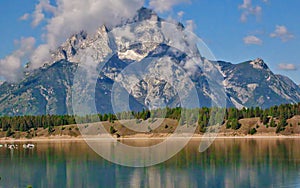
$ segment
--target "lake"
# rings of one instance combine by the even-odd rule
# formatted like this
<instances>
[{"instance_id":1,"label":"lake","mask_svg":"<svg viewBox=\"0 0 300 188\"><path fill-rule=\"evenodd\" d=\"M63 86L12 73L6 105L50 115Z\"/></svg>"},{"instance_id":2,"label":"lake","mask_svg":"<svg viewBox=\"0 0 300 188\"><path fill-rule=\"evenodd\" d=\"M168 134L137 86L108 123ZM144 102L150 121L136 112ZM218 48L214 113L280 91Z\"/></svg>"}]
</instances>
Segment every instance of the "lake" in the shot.
<instances>
[{"instance_id":1,"label":"lake","mask_svg":"<svg viewBox=\"0 0 300 188\"><path fill-rule=\"evenodd\" d=\"M22 143L18 143L19 149L12 150L5 148L0 148L0 187L6 188L15 187L25 187L28 185L35 187L92 187L151 187L155 188L164 187L267 187L300 187L300 139L227 139L217 139L208 150L202 153L198 152L200 140L193 140L179 153L166 162L152 167L144 168L133 168L125 167L113 164L105 160L99 156L83 141L37 142L32 142L37 146L33 149L22 149ZM134 142L148 142L140 140ZM127 144L132 144L129 140Z\"/></svg>"}]
</instances>

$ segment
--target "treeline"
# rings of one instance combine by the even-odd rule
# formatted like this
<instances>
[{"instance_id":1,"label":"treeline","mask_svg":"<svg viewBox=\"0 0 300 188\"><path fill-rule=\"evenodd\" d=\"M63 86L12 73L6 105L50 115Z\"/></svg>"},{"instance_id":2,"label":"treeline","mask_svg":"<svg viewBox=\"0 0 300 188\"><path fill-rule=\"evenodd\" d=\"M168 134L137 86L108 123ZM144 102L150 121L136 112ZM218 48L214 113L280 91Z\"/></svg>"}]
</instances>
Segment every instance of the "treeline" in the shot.
<instances>
[{"instance_id":1,"label":"treeline","mask_svg":"<svg viewBox=\"0 0 300 188\"><path fill-rule=\"evenodd\" d=\"M255 108L250 108L248 109L244 108L240 110L234 108L230 108L226 110L226 118L227 122L226 124L226 128L239 129L241 125L239 124L238 120L246 118L260 118L261 123L267 127L276 127L276 133L283 131L288 124L287 121L289 119L296 115L300 115L300 103L296 104L288 104L277 106L272 107L267 109ZM256 132L255 128L250 132L251 134Z\"/></svg>"},{"instance_id":2,"label":"treeline","mask_svg":"<svg viewBox=\"0 0 300 188\"><path fill-rule=\"evenodd\" d=\"M212 108L205 108L191 110L179 108L174 108L158 109L150 111L145 109L141 112L124 112L115 114L105 114L89 115L82 117L70 115L52 115L7 117L9 116L0 117L0 129L3 131L18 131L25 132L32 129L42 128L51 130L53 127L58 126L77 124L90 123L101 121L109 121L112 123L117 120L132 119L145 120L159 118L169 118L178 120L180 125L188 124L189 125L193 125L197 123L200 128L200 131L204 132L209 125L222 124L226 123L226 128L236 130L240 128L239 119L259 117L262 123L266 126L277 127L276 132L282 131L288 125L286 120L296 115L300 115L300 103L296 104L289 104L271 107L267 109L255 108L244 108L240 110L235 108L222 109Z\"/></svg>"}]
</instances>

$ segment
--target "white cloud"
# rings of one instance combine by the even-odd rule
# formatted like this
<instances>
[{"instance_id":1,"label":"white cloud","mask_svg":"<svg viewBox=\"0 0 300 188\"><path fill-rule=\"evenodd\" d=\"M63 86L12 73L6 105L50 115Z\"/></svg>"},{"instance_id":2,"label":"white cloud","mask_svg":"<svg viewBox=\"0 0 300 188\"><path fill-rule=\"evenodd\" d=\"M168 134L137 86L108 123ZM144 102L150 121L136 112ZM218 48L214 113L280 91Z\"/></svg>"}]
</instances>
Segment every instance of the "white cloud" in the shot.
<instances>
[{"instance_id":1,"label":"white cloud","mask_svg":"<svg viewBox=\"0 0 300 188\"><path fill-rule=\"evenodd\" d=\"M47 63L49 61L50 55L50 48L49 44L43 44L41 45L40 45L35 49L30 58L30 63L31 61L30 68L33 69L38 68L43 65Z\"/></svg>"},{"instance_id":2,"label":"white cloud","mask_svg":"<svg viewBox=\"0 0 300 188\"><path fill-rule=\"evenodd\" d=\"M186 29L192 32L196 29L196 25L194 21L192 20L187 20L186 23Z\"/></svg>"},{"instance_id":3,"label":"white cloud","mask_svg":"<svg viewBox=\"0 0 300 188\"><path fill-rule=\"evenodd\" d=\"M56 9L55 7L50 4L50 0L39 0L39 3L35 6L35 10L32 15L33 17L32 26L35 27L39 25L45 18L45 16L44 12L49 12L53 14L55 13Z\"/></svg>"},{"instance_id":4,"label":"white cloud","mask_svg":"<svg viewBox=\"0 0 300 188\"><path fill-rule=\"evenodd\" d=\"M36 15L36 20L34 20L33 25L40 23L40 21L44 19L44 12L52 12L53 16L47 20L47 24L45 28L46 32L44 34L46 43L38 47L31 58L32 65L31 68L37 68L45 63L49 57L49 50L54 49L74 33L77 33L82 30L85 30L89 33L93 33L103 24L110 26L118 24L125 18L133 17L136 11L144 5L144 0L84 0L86 1L78 0L56 0L57 7L54 8L50 5L48 0L40 0L40 6L37 5L33 15Z\"/></svg>"},{"instance_id":5,"label":"white cloud","mask_svg":"<svg viewBox=\"0 0 300 188\"><path fill-rule=\"evenodd\" d=\"M244 9L248 9L252 7L252 1L250 0L244 0L242 5L239 6L239 8Z\"/></svg>"},{"instance_id":6,"label":"white cloud","mask_svg":"<svg viewBox=\"0 0 300 188\"><path fill-rule=\"evenodd\" d=\"M280 70L290 71L294 71L298 69L297 68L296 65L292 64L288 64L282 63L283 64L279 64L278 67Z\"/></svg>"},{"instance_id":7,"label":"white cloud","mask_svg":"<svg viewBox=\"0 0 300 188\"><path fill-rule=\"evenodd\" d=\"M271 36L269 37L275 38L279 38L284 42L285 42L295 37L294 36L294 35L290 33L286 27L286 26L281 25L277 25L275 31L269 35Z\"/></svg>"},{"instance_id":8,"label":"white cloud","mask_svg":"<svg viewBox=\"0 0 300 188\"><path fill-rule=\"evenodd\" d=\"M0 77L4 77L7 81L15 81L20 78L22 77L22 64L23 60L29 56L30 56L34 49L35 41L36 40L32 37L28 37L30 38L23 38L19 41L15 41L15 42L18 47L18 49L11 54L0 60Z\"/></svg>"},{"instance_id":9,"label":"white cloud","mask_svg":"<svg viewBox=\"0 0 300 188\"><path fill-rule=\"evenodd\" d=\"M249 35L251 36L247 36L243 39L245 44L249 44L260 45L264 42L263 41L257 37L253 35Z\"/></svg>"},{"instance_id":10,"label":"white cloud","mask_svg":"<svg viewBox=\"0 0 300 188\"><path fill-rule=\"evenodd\" d=\"M24 21L28 20L30 15L29 13L26 13L20 17L19 20Z\"/></svg>"},{"instance_id":11,"label":"white cloud","mask_svg":"<svg viewBox=\"0 0 300 188\"><path fill-rule=\"evenodd\" d=\"M242 22L246 22L248 20L248 16L253 15L257 17L257 18L261 16L262 12L262 7L260 6L254 6L252 5L252 1L250 0L243 0L243 4L239 5L239 9L241 9L243 11L241 15L240 19Z\"/></svg>"},{"instance_id":12,"label":"white cloud","mask_svg":"<svg viewBox=\"0 0 300 188\"><path fill-rule=\"evenodd\" d=\"M41 37L44 39L44 43L34 49L34 44L35 40L31 37L31 42L34 42L26 48L20 43L19 49L3 59L0 64L1 69L0 76L4 77L8 80L13 80L17 79L22 71L22 66L27 56L31 63L30 69L38 68L46 63L50 60L50 50L54 50L73 34L83 30L87 31L90 34L95 33L98 28L104 24L108 26L114 26L122 22L124 19L129 18L135 15L137 10L144 5L144 0L75 0L55 0L55 6L50 4L50 0L39 0L39 2L35 7L34 12L29 15L24 16L27 17L32 16L32 26L37 26L44 20L46 24L44 31ZM168 11L175 5L190 2L190 0L151 0L150 4L160 11ZM189 20L187 23L187 28L194 29L195 25L193 21ZM46 13L50 13L48 17L45 16ZM177 15L183 15L183 11Z\"/></svg>"},{"instance_id":13,"label":"white cloud","mask_svg":"<svg viewBox=\"0 0 300 188\"><path fill-rule=\"evenodd\" d=\"M173 7L173 6L183 3L190 3L190 0L150 0L149 4L151 8L152 8L156 11L161 13L164 12L170 11Z\"/></svg>"},{"instance_id":14,"label":"white cloud","mask_svg":"<svg viewBox=\"0 0 300 188\"><path fill-rule=\"evenodd\" d=\"M177 14L178 18L181 19L182 19L183 15L184 17L185 12L183 11L179 11Z\"/></svg>"}]
</instances>

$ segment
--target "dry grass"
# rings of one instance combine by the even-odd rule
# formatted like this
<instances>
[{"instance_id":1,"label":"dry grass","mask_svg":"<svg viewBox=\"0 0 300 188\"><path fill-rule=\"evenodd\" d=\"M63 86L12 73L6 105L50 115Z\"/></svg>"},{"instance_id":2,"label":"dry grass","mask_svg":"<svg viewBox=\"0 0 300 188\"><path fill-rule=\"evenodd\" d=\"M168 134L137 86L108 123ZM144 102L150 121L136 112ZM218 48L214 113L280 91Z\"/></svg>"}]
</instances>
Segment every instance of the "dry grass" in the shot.
<instances>
[{"instance_id":1,"label":"dry grass","mask_svg":"<svg viewBox=\"0 0 300 188\"><path fill-rule=\"evenodd\" d=\"M154 121L150 120L142 121L131 120L121 121L122 122L117 121L113 123L108 122L94 123L89 124L75 125L59 126L55 127L51 133L49 133L48 129L39 128L38 130L33 130L33 129L28 132L16 132L10 137L15 139L30 138L43 138L52 137L71 138L80 137L82 132L86 135L92 135L96 136L100 134L104 134L104 132L111 133L111 130L114 130L112 135L115 137L137 137L140 135L146 135L150 137L160 137L164 135L170 134L174 132L178 125L178 123L176 120L168 119L155 119ZM300 116L295 116L287 121L289 125L283 131L276 135L276 128L271 127L267 127L261 123L259 118L252 118L242 119L238 122L242 125L240 129L236 130L230 129L226 129L225 124L220 128L219 136L243 136L248 135L250 129L256 128L257 132L255 135L259 136L294 135L300 135ZM4 138L7 132L0 132L0 138ZM198 126L195 132L197 134L202 134ZM104 128L103 130L102 125Z\"/></svg>"}]
</instances>

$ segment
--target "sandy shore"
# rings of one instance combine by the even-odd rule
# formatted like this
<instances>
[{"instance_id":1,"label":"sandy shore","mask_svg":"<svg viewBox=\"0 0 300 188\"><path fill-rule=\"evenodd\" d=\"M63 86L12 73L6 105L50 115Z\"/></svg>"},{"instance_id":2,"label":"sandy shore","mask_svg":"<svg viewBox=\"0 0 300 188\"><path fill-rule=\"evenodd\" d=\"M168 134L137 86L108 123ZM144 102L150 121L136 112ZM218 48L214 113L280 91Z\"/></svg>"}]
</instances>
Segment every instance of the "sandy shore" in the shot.
<instances>
[{"instance_id":1,"label":"sandy shore","mask_svg":"<svg viewBox=\"0 0 300 188\"><path fill-rule=\"evenodd\" d=\"M39 137L34 138L30 139L23 138L19 139L7 138L0 138L0 143L11 142L51 142L72 141L107 141L111 139L107 138L103 138L102 139L100 135L99 136L91 137L81 137L61 136ZM207 136L205 137L202 135L196 134L190 139L300 139L300 135L291 135L287 136L283 135L259 135L251 136L253 135L237 136L225 136L219 135L215 137L211 137ZM171 135L169 134L161 134L157 135L145 134L135 134L137 135L133 135L119 138L115 138L113 139L124 140L163 140L169 137ZM174 137L174 139L184 139L188 138L183 136L181 137Z\"/></svg>"}]
</instances>

